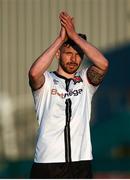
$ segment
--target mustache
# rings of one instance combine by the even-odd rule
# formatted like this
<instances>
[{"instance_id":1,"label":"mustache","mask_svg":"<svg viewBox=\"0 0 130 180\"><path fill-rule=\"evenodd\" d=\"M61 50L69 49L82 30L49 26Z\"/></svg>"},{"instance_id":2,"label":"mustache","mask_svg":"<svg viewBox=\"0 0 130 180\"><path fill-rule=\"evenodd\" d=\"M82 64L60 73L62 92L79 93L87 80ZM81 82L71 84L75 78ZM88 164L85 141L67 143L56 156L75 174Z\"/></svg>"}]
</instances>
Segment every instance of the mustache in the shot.
<instances>
[{"instance_id":1,"label":"mustache","mask_svg":"<svg viewBox=\"0 0 130 180\"><path fill-rule=\"evenodd\" d=\"M70 62L66 64L69 65L78 66L78 64L74 62Z\"/></svg>"}]
</instances>

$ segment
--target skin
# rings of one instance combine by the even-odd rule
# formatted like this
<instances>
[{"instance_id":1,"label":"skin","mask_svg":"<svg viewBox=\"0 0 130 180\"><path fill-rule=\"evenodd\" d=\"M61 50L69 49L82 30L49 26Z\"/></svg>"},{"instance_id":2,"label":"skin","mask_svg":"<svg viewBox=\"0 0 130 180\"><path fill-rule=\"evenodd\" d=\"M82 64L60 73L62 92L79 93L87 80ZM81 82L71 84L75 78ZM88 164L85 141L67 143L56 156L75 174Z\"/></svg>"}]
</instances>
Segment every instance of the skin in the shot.
<instances>
[{"instance_id":1,"label":"skin","mask_svg":"<svg viewBox=\"0 0 130 180\"><path fill-rule=\"evenodd\" d=\"M57 71L60 75L67 77L68 77L69 74L69 77L73 77L73 76L79 67L81 63L81 59L77 51L75 50L70 46L64 47L64 46L57 52L56 56L58 60L59 58L59 63Z\"/></svg>"},{"instance_id":2,"label":"skin","mask_svg":"<svg viewBox=\"0 0 130 180\"><path fill-rule=\"evenodd\" d=\"M67 12L61 12L59 16L60 23L61 25L61 29L59 35L56 39L50 46L47 50L44 51L41 55L32 65L29 71L29 81L32 88L32 89L36 90L43 86L45 81L45 78L43 74L49 67L51 64L55 56L56 54L56 56L59 61L57 72L58 73L63 76L67 78L73 78L76 71L80 65L81 64L81 60L77 52L71 47L64 47L63 44L68 37L74 41L84 52L85 54L88 58L93 64L88 70L86 75L90 83L96 86L101 82L108 69L108 61L99 50L90 43L86 41L79 36L75 30L74 22L74 18L68 15Z\"/></svg>"}]
</instances>

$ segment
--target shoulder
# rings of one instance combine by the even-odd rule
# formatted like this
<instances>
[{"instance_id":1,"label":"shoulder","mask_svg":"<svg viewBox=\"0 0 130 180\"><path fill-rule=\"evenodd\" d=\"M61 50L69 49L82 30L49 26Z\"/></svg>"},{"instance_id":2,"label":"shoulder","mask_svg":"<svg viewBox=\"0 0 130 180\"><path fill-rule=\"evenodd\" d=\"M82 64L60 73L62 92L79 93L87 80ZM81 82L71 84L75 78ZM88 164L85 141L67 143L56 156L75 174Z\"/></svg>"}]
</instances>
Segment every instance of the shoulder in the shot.
<instances>
[{"instance_id":1,"label":"shoulder","mask_svg":"<svg viewBox=\"0 0 130 180\"><path fill-rule=\"evenodd\" d=\"M46 70L43 74L44 79L44 83L40 86L38 86L40 87L36 89L32 88L31 88L33 92L37 94L38 93L42 92L44 89L44 92L46 88L47 90L50 85L52 81L51 82L52 77L51 72L47 71Z\"/></svg>"}]
</instances>

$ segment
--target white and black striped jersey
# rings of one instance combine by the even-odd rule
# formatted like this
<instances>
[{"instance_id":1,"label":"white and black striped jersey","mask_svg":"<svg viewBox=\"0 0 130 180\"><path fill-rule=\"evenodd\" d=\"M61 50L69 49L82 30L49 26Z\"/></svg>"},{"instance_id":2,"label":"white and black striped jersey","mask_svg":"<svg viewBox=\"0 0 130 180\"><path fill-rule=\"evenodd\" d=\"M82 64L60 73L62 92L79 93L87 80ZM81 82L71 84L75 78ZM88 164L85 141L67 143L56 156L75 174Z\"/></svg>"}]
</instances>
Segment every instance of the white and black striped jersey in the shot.
<instances>
[{"instance_id":1,"label":"white and black striped jersey","mask_svg":"<svg viewBox=\"0 0 130 180\"><path fill-rule=\"evenodd\" d=\"M39 125L35 155L34 162L41 163L66 162L74 161L91 160L92 158L92 153L90 133L90 126L89 126L91 111L91 101L94 94L97 88L89 83L87 79L86 74L87 69L76 73L74 79L68 79L60 75L55 72L44 72L45 80L45 84L39 89L35 91L32 91L34 99L36 113Z\"/></svg>"}]
</instances>

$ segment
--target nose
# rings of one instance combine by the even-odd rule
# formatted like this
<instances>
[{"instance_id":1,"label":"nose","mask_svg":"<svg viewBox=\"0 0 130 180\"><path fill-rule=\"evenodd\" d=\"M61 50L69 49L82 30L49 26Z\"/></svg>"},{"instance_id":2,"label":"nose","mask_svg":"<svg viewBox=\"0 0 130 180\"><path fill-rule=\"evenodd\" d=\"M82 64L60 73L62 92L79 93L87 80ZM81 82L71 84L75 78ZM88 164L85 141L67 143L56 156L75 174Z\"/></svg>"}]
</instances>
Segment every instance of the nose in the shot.
<instances>
[{"instance_id":1,"label":"nose","mask_svg":"<svg viewBox=\"0 0 130 180\"><path fill-rule=\"evenodd\" d=\"M76 55L74 54L72 54L71 59L71 61L75 62L76 60Z\"/></svg>"}]
</instances>

